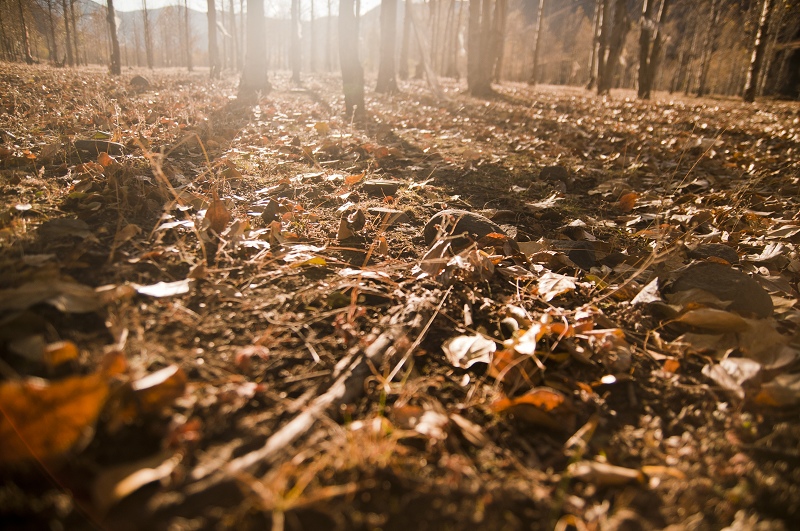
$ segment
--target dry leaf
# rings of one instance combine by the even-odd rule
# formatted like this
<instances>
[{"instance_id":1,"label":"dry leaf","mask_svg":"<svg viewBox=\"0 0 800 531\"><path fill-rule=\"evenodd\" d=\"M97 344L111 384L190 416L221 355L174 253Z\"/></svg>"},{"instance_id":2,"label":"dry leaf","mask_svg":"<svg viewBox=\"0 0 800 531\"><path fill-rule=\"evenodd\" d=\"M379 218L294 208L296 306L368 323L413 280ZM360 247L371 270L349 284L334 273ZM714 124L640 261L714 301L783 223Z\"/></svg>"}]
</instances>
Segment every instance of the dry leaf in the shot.
<instances>
[{"instance_id":1,"label":"dry leaf","mask_svg":"<svg viewBox=\"0 0 800 531\"><path fill-rule=\"evenodd\" d=\"M552 272L545 272L540 278L538 284L538 293L548 302L560 295L570 292L576 288L575 279L574 277L567 276Z\"/></svg>"},{"instance_id":2,"label":"dry leaf","mask_svg":"<svg viewBox=\"0 0 800 531\"><path fill-rule=\"evenodd\" d=\"M231 219L231 216L225 204L218 196L216 190L214 190L212 202L207 211L205 217L208 220L210 229L219 234L223 231Z\"/></svg>"},{"instance_id":3,"label":"dry leaf","mask_svg":"<svg viewBox=\"0 0 800 531\"><path fill-rule=\"evenodd\" d=\"M646 479L643 473L639 470L622 467L594 461L582 461L571 464L568 468L568 472L571 477L601 486L619 486L631 483L644 483Z\"/></svg>"},{"instance_id":4,"label":"dry leaf","mask_svg":"<svg viewBox=\"0 0 800 531\"><path fill-rule=\"evenodd\" d=\"M675 321L692 326L714 332L739 332L747 330L749 326L748 322L743 318L737 314L730 312L713 308L698 308L687 311L675 319Z\"/></svg>"},{"instance_id":5,"label":"dry leaf","mask_svg":"<svg viewBox=\"0 0 800 531\"><path fill-rule=\"evenodd\" d=\"M575 415L574 410L564 394L553 389L543 387L534 389L523 395L512 399L507 398L501 399L491 404L492 410L498 413L510 413L524 422L557 430L573 430Z\"/></svg>"},{"instance_id":6,"label":"dry leaf","mask_svg":"<svg viewBox=\"0 0 800 531\"><path fill-rule=\"evenodd\" d=\"M453 338L445 342L442 346L442 348L448 360L455 366L463 368L468 368L477 363L490 363L492 355L496 350L496 345L494 341L487 339L481 335L477 334L470 336L464 335Z\"/></svg>"},{"instance_id":7,"label":"dry leaf","mask_svg":"<svg viewBox=\"0 0 800 531\"><path fill-rule=\"evenodd\" d=\"M183 280L172 282L161 282L151 285L144 286L135 284L133 285L137 293L159 298L162 297L166 297L188 293L192 284L192 280L187 278Z\"/></svg>"},{"instance_id":8,"label":"dry leaf","mask_svg":"<svg viewBox=\"0 0 800 531\"><path fill-rule=\"evenodd\" d=\"M70 341L62 341L49 344L44 348L44 363L51 367L55 367L70 360L78 359L79 351L76 345Z\"/></svg>"},{"instance_id":9,"label":"dry leaf","mask_svg":"<svg viewBox=\"0 0 800 531\"><path fill-rule=\"evenodd\" d=\"M132 463L128 463L103 470L95 480L92 486L92 495L96 508L103 514L118 502L147 484L167 478L181 461L180 456L161 453Z\"/></svg>"}]
</instances>

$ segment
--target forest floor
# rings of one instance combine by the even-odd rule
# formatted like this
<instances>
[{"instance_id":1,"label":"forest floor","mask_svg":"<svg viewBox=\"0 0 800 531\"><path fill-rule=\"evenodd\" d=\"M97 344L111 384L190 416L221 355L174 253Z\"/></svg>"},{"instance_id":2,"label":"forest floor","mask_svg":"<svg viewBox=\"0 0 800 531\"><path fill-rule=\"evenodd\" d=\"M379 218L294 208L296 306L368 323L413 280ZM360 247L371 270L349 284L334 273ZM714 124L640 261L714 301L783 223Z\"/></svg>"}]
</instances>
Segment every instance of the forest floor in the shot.
<instances>
[{"instance_id":1,"label":"forest floor","mask_svg":"<svg viewBox=\"0 0 800 531\"><path fill-rule=\"evenodd\" d=\"M201 73L145 72L151 86L132 87L133 70L115 80L99 69L57 69L3 64L0 70L0 513L5 529L625 529L789 529L800 519L800 253L800 104L657 95L650 103L618 90L605 99L579 88L502 84L488 102L463 95L463 85L443 80L445 99L435 99L422 81L403 83L401 95L368 94L368 118L359 124L344 119L338 76L307 76L301 88L275 73L273 91L248 104L235 99L237 78L211 82Z\"/></svg>"}]
</instances>

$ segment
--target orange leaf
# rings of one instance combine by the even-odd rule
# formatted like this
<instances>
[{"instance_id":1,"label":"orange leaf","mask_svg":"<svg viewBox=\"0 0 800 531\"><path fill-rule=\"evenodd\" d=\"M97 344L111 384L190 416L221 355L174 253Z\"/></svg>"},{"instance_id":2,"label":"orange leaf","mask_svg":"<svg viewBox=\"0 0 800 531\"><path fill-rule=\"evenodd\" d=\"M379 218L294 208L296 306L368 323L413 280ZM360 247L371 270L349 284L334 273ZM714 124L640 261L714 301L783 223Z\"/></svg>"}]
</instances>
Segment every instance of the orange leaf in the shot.
<instances>
[{"instance_id":1,"label":"orange leaf","mask_svg":"<svg viewBox=\"0 0 800 531\"><path fill-rule=\"evenodd\" d=\"M209 222L209 227L218 234L224 230L231 218L230 214L224 202L220 200L215 189L213 192L213 199L211 204L207 211L206 216Z\"/></svg>"},{"instance_id":2,"label":"orange leaf","mask_svg":"<svg viewBox=\"0 0 800 531\"><path fill-rule=\"evenodd\" d=\"M498 413L509 413L525 422L554 429L565 429L569 430L574 423L575 417L574 410L563 394L553 389L541 387L533 389L524 395L511 399L506 398L498 400L491 405L492 410Z\"/></svg>"},{"instance_id":3,"label":"orange leaf","mask_svg":"<svg viewBox=\"0 0 800 531\"><path fill-rule=\"evenodd\" d=\"M70 341L61 341L49 344L45 347L44 356L45 363L51 367L54 367L63 363L77 358L79 353L76 345Z\"/></svg>"},{"instance_id":4,"label":"orange leaf","mask_svg":"<svg viewBox=\"0 0 800 531\"><path fill-rule=\"evenodd\" d=\"M108 167L114 163L115 161L109 154L105 152L101 152L98 156L97 161L100 165L104 167Z\"/></svg>"},{"instance_id":5,"label":"orange leaf","mask_svg":"<svg viewBox=\"0 0 800 531\"><path fill-rule=\"evenodd\" d=\"M52 383L34 378L18 381L9 381L0 385L0 446L3 450L0 454L0 463L12 463L33 458L47 461L61 456L88 439L95 423L109 395L109 388L106 375L101 371L89 375L73 377Z\"/></svg>"},{"instance_id":6,"label":"orange leaf","mask_svg":"<svg viewBox=\"0 0 800 531\"><path fill-rule=\"evenodd\" d=\"M635 206L637 200L640 196L635 192L631 192L621 196L617 204L619 210L623 212L628 212L632 211Z\"/></svg>"},{"instance_id":7,"label":"orange leaf","mask_svg":"<svg viewBox=\"0 0 800 531\"><path fill-rule=\"evenodd\" d=\"M345 184L350 185L351 185L355 184L359 182L365 177L365 173L362 172L361 174L351 175L345 177Z\"/></svg>"}]
</instances>

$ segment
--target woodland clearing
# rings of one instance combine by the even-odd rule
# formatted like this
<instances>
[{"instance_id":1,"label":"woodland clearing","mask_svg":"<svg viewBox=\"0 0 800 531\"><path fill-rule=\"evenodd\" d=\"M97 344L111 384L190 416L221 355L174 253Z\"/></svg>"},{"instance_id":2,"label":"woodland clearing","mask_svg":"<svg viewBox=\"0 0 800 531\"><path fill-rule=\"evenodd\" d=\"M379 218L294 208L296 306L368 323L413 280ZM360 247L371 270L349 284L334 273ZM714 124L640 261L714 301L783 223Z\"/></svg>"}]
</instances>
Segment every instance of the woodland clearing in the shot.
<instances>
[{"instance_id":1,"label":"woodland clearing","mask_svg":"<svg viewBox=\"0 0 800 531\"><path fill-rule=\"evenodd\" d=\"M288 72L273 75L274 90L248 105L236 100L236 78L211 81L201 73L126 70L117 80L100 70L2 64L0 68L0 369L0 512L5 528L122 529L664 529L789 529L800 516L800 307L797 300L800 275L800 103L694 98L658 93L647 103L622 90L603 98L582 89L506 83L490 101L472 98L455 82L442 81L446 99L435 100L421 82L404 82L400 95L367 94L368 117L360 124L345 121L338 77L310 74L300 88L291 84ZM473 213L487 217L498 230L457 238L460 234ZM150 86L137 91L128 83L136 73L149 77Z\"/></svg>"}]
</instances>

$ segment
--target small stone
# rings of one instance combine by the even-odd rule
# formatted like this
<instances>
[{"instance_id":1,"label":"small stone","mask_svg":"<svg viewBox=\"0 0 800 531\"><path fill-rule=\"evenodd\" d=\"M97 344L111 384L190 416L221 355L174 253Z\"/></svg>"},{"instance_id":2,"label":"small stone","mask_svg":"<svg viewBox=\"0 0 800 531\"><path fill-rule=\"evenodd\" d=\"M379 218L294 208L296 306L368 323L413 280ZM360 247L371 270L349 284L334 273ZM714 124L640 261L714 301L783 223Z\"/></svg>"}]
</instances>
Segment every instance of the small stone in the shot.
<instances>
[{"instance_id":1,"label":"small stone","mask_svg":"<svg viewBox=\"0 0 800 531\"><path fill-rule=\"evenodd\" d=\"M722 301L731 301L726 309L746 316L753 315L760 318L767 318L773 314L773 302L768 292L755 280L744 273L723 264L712 262L699 262L679 270L672 283L665 286L665 292L674 293L696 289L703 290L712 294Z\"/></svg>"},{"instance_id":2,"label":"small stone","mask_svg":"<svg viewBox=\"0 0 800 531\"><path fill-rule=\"evenodd\" d=\"M539 178L542 180L551 181L563 181L565 184L569 179L569 172L566 167L559 165L550 165L542 168Z\"/></svg>"},{"instance_id":3,"label":"small stone","mask_svg":"<svg viewBox=\"0 0 800 531\"><path fill-rule=\"evenodd\" d=\"M442 227L448 234L459 235L466 232L474 240L478 240L491 233L506 235L505 231L498 225L482 215L462 210L448 209L435 214L427 223L424 228L424 238L427 245L431 245L436 238L440 226L446 223L446 226ZM454 248L465 247L471 243L469 239L459 237L452 240Z\"/></svg>"},{"instance_id":4,"label":"small stone","mask_svg":"<svg viewBox=\"0 0 800 531\"><path fill-rule=\"evenodd\" d=\"M381 179L371 179L363 182L362 185L362 189L368 194L373 196L382 197L392 196L396 194L402 182L401 181Z\"/></svg>"},{"instance_id":5,"label":"small stone","mask_svg":"<svg viewBox=\"0 0 800 531\"><path fill-rule=\"evenodd\" d=\"M712 243L708 244L700 244L694 247L687 248L687 253L690 258L697 259L706 260L713 257L724 260L731 264L737 264L739 261L739 257L736 251L732 248L730 246L718 243Z\"/></svg>"},{"instance_id":6,"label":"small stone","mask_svg":"<svg viewBox=\"0 0 800 531\"><path fill-rule=\"evenodd\" d=\"M587 241L556 240L551 243L550 247L554 250L562 252L568 256L570 260L583 269L588 270L595 265L596 261L595 249L592 243Z\"/></svg>"},{"instance_id":7,"label":"small stone","mask_svg":"<svg viewBox=\"0 0 800 531\"><path fill-rule=\"evenodd\" d=\"M402 211L394 209L382 207L372 207L367 210L370 214L380 217L379 224L386 223L387 227L399 224L410 223L410 219L406 213Z\"/></svg>"},{"instance_id":8,"label":"small stone","mask_svg":"<svg viewBox=\"0 0 800 531\"><path fill-rule=\"evenodd\" d=\"M150 82L144 77L140 75L137 75L132 78L130 82L130 86L136 90L148 90L150 87Z\"/></svg>"}]
</instances>

